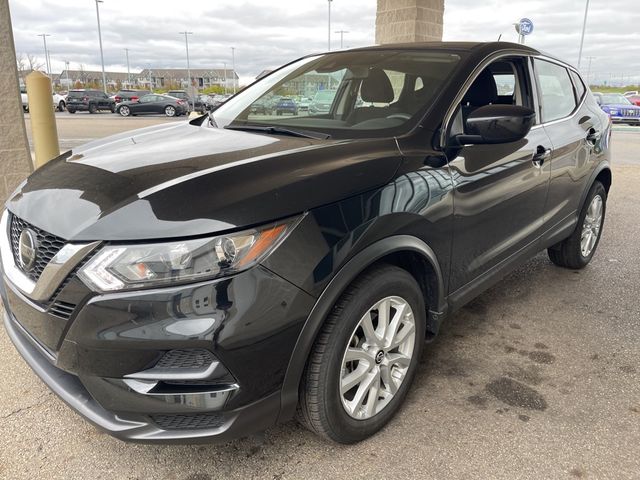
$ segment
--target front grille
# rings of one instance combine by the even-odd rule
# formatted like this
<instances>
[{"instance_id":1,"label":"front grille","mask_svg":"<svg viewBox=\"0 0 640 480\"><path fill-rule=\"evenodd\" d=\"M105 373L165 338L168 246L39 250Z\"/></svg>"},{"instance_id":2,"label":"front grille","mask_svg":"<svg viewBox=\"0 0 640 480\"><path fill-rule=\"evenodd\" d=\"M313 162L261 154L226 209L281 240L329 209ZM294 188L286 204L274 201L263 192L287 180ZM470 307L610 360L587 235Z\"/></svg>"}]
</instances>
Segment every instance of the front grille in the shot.
<instances>
[{"instance_id":1,"label":"front grille","mask_svg":"<svg viewBox=\"0 0 640 480\"><path fill-rule=\"evenodd\" d=\"M224 423L224 419L221 413L204 413L198 414L152 415L151 418L160 428L167 430L182 430L199 429L216 428L221 427Z\"/></svg>"},{"instance_id":2,"label":"front grille","mask_svg":"<svg viewBox=\"0 0 640 480\"><path fill-rule=\"evenodd\" d=\"M155 368L170 369L202 369L208 367L211 363L215 361L215 357L208 350L200 349L194 349L192 350L170 350L161 358L155 366Z\"/></svg>"},{"instance_id":3,"label":"front grille","mask_svg":"<svg viewBox=\"0 0 640 480\"><path fill-rule=\"evenodd\" d=\"M51 304L48 310L48 312L61 318L68 320L74 312L76 305L69 303L60 301L56 301Z\"/></svg>"},{"instance_id":4,"label":"front grille","mask_svg":"<svg viewBox=\"0 0 640 480\"><path fill-rule=\"evenodd\" d=\"M58 237L36 227L13 215L12 214L10 230L12 251L16 265L33 281L37 282L43 270L51 260L66 243L62 238ZM37 242L36 262L32 268L28 271L24 271L21 264L19 256L19 241L21 233L27 228L31 229L36 234Z\"/></svg>"}]
</instances>

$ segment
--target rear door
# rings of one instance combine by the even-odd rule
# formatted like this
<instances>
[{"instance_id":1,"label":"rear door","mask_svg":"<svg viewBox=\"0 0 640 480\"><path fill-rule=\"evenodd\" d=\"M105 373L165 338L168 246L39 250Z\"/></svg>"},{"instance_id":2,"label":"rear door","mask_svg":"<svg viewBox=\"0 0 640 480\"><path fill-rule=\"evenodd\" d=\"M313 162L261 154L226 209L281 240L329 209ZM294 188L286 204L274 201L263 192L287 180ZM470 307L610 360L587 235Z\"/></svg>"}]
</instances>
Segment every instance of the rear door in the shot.
<instances>
[{"instance_id":1,"label":"rear door","mask_svg":"<svg viewBox=\"0 0 640 480\"><path fill-rule=\"evenodd\" d=\"M556 230L566 224L570 224L577 216L581 195L586 187L592 168L590 160L596 141L602 135L603 127L599 117L600 110L595 104L592 109L586 101L586 87L578 75L561 64L551 60L536 58L533 63L537 82L540 110L545 132L550 138L553 152L550 164L551 169L549 193L545 206L545 221L548 229Z\"/></svg>"},{"instance_id":2,"label":"rear door","mask_svg":"<svg viewBox=\"0 0 640 480\"><path fill-rule=\"evenodd\" d=\"M550 148L550 141L541 125L535 125L524 139L516 142L493 145L472 145L459 148L455 157L449 162L454 182L454 238L449 292L453 292L452 302L467 300L484 279L525 255L536 250L543 226L543 214L547 193L550 171L545 158ZM535 95L527 57L514 56L495 61L486 68L491 75L482 72L472 84L464 98L453 128L463 129L464 112L491 103L513 104L535 109Z\"/></svg>"}]
</instances>

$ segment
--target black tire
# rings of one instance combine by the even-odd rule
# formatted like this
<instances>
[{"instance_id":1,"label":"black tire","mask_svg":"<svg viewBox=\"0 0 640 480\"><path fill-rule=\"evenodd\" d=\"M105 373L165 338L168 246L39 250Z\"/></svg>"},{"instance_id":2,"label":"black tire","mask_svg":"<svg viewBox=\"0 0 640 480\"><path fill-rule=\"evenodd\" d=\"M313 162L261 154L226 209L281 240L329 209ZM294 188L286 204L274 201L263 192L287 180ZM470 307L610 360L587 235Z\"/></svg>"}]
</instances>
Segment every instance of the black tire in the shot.
<instances>
[{"instance_id":1,"label":"black tire","mask_svg":"<svg viewBox=\"0 0 640 480\"><path fill-rule=\"evenodd\" d=\"M61 113L62 112L65 110L66 105L64 101L65 100L61 100L58 105L58 109Z\"/></svg>"},{"instance_id":2,"label":"black tire","mask_svg":"<svg viewBox=\"0 0 640 480\"><path fill-rule=\"evenodd\" d=\"M115 105L111 105L110 107L110 111L111 113L115 113L116 112L116 108Z\"/></svg>"},{"instance_id":3,"label":"black tire","mask_svg":"<svg viewBox=\"0 0 640 480\"><path fill-rule=\"evenodd\" d=\"M24 108L23 109L25 113L29 113L29 107L30 106L26 105L22 107Z\"/></svg>"},{"instance_id":4,"label":"black tire","mask_svg":"<svg viewBox=\"0 0 640 480\"><path fill-rule=\"evenodd\" d=\"M576 227L573 233L566 239L548 248L548 256L553 263L563 268L578 269L584 268L591 260L597 249L601 236L605 218L607 194L606 190L600 181L595 181L588 193L578 219ZM588 210L594 198L599 195L602 200L602 215L595 243L587 255L583 255L581 244L583 229Z\"/></svg>"},{"instance_id":5,"label":"black tire","mask_svg":"<svg viewBox=\"0 0 640 480\"><path fill-rule=\"evenodd\" d=\"M67 111L69 112L67 113L74 114L76 113L76 110L74 109L68 109Z\"/></svg>"},{"instance_id":6,"label":"black tire","mask_svg":"<svg viewBox=\"0 0 640 480\"><path fill-rule=\"evenodd\" d=\"M88 109L90 114L94 114L97 113L98 109L96 105L94 104L90 104Z\"/></svg>"},{"instance_id":7,"label":"black tire","mask_svg":"<svg viewBox=\"0 0 640 480\"><path fill-rule=\"evenodd\" d=\"M425 338L426 312L424 297L415 279L405 270L389 265L382 265L368 270L355 280L342 295L330 313L317 337L306 365L301 384L297 418L305 427L326 438L345 444L358 442L374 434L388 423L402 405L417 370ZM339 389L343 355L352 338L363 315L380 300L389 296L399 296L408 303L413 311L415 324L415 339L412 356L404 378L392 399L376 414L366 419L357 419L349 415L343 405Z\"/></svg>"}]
</instances>

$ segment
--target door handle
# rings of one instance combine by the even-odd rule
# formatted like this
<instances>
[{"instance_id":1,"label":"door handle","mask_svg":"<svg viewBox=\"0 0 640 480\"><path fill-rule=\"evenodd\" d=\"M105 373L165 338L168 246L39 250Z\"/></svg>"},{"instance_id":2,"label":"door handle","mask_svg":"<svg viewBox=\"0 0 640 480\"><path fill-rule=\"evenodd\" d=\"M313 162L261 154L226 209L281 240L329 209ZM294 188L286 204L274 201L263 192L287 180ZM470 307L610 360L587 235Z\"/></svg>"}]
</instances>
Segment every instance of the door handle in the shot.
<instances>
[{"instance_id":1,"label":"door handle","mask_svg":"<svg viewBox=\"0 0 640 480\"><path fill-rule=\"evenodd\" d=\"M537 167L541 167L547 159L551 157L552 150L548 149L543 146L539 145L536 149L536 153L534 153L532 160L533 164Z\"/></svg>"}]
</instances>

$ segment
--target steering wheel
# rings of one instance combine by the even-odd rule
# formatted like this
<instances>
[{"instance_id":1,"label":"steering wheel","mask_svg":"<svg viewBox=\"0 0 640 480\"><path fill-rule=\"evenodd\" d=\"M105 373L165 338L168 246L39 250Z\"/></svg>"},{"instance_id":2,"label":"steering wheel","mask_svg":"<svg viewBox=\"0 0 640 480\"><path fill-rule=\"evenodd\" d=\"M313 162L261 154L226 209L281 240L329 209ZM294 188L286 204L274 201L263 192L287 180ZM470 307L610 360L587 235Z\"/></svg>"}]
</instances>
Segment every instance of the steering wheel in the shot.
<instances>
[{"instance_id":1,"label":"steering wheel","mask_svg":"<svg viewBox=\"0 0 640 480\"><path fill-rule=\"evenodd\" d=\"M398 114L393 114L386 117L388 119L397 119L408 120L412 117L410 115L402 113L396 113Z\"/></svg>"}]
</instances>

